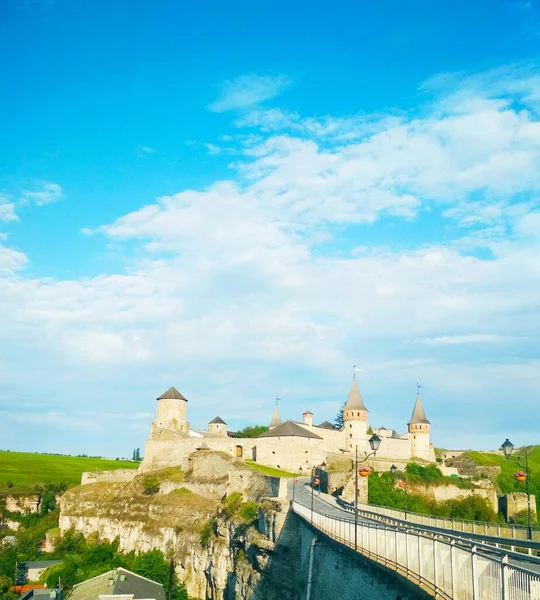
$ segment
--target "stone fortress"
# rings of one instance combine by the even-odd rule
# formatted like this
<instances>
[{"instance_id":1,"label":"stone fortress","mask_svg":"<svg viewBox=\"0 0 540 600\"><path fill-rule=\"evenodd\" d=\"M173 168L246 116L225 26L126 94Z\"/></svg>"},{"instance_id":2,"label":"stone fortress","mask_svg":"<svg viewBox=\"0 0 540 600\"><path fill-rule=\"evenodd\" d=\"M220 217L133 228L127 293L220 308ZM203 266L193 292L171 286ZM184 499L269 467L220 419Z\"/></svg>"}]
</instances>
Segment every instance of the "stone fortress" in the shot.
<instances>
[{"instance_id":1,"label":"stone fortress","mask_svg":"<svg viewBox=\"0 0 540 600\"><path fill-rule=\"evenodd\" d=\"M146 443L144 458L140 470L150 470L173 466L188 468L188 457L194 451L203 449L223 452L238 460L250 459L263 465L297 473L308 473L313 467L338 455L354 459L357 451L360 459L370 452L368 428L368 412L361 395L354 377L347 401L343 409L343 427L339 429L327 421L317 425L313 425L313 413L308 410L303 413L303 420L299 422L290 420L282 422L277 403L268 430L255 438L243 438L228 430L226 423L218 416L209 421L207 430L192 429L187 419L187 399L173 386L157 399L157 416L152 423L150 436ZM376 456L378 460L384 459L402 464L414 458L435 463L435 454L430 439L431 426L426 416L421 397L417 394L407 433L400 435L394 430L383 427L371 430L381 438L381 444Z\"/></svg>"}]
</instances>

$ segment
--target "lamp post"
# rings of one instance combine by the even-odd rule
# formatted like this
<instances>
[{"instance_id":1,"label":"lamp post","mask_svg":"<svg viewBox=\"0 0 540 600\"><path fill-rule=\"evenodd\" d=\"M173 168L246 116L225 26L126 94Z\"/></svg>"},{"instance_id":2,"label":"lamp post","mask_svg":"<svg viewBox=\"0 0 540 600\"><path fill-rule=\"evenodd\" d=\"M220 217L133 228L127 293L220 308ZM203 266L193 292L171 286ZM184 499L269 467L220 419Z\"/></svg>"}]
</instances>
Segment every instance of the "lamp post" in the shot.
<instances>
[{"instance_id":1,"label":"lamp post","mask_svg":"<svg viewBox=\"0 0 540 600\"><path fill-rule=\"evenodd\" d=\"M359 461L358 458L358 445L356 445L355 452L355 519L354 540L354 544L355 552L357 549L357 535L358 513L358 465L362 463L367 461L371 456L375 456L378 449L379 449L381 442L381 438L374 433L369 440L369 444L372 452L366 455L363 460Z\"/></svg>"},{"instance_id":2,"label":"lamp post","mask_svg":"<svg viewBox=\"0 0 540 600\"><path fill-rule=\"evenodd\" d=\"M514 449L514 445L507 438L501 447L501 448L507 461L511 460L519 466L525 468L526 480L527 508L528 514L528 540L532 541L532 523L531 508L530 485L530 481L528 461L528 449L520 449L524 456L524 463L522 463L519 456L517 458L511 456Z\"/></svg>"},{"instance_id":3,"label":"lamp post","mask_svg":"<svg viewBox=\"0 0 540 600\"><path fill-rule=\"evenodd\" d=\"M406 477L405 479L398 482L398 486L403 489L405 496L405 510L404 512L405 516L405 520L407 519L408 507L408 491ZM395 476L395 475L397 471L397 467L393 464L390 468L391 473Z\"/></svg>"}]
</instances>

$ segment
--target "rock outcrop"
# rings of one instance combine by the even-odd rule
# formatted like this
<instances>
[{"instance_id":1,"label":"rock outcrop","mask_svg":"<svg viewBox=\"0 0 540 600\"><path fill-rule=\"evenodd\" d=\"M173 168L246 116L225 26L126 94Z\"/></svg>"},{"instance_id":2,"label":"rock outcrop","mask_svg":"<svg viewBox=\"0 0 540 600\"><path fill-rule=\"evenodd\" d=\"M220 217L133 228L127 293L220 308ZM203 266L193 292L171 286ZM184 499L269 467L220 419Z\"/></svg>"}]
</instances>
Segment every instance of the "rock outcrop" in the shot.
<instances>
[{"instance_id":1,"label":"rock outcrop","mask_svg":"<svg viewBox=\"0 0 540 600\"><path fill-rule=\"evenodd\" d=\"M120 550L142 552L158 548L167 556L175 556L177 574L186 586L190 597L208 600L270 600L287 597L276 584L263 581L288 512L288 500L276 498L263 500L263 494L278 492L283 486L273 485L263 476L236 466L229 460L226 471L220 457L212 453L204 453L194 457L187 473L171 468L159 471L141 473L130 482L91 483L69 491L61 498L60 527L62 534L73 528L88 537L97 536L102 539L117 540ZM248 501L246 506L257 514L248 518L239 509L233 515L225 509L220 498L235 493L240 501ZM253 499L259 500L258 509Z\"/></svg>"}]
</instances>

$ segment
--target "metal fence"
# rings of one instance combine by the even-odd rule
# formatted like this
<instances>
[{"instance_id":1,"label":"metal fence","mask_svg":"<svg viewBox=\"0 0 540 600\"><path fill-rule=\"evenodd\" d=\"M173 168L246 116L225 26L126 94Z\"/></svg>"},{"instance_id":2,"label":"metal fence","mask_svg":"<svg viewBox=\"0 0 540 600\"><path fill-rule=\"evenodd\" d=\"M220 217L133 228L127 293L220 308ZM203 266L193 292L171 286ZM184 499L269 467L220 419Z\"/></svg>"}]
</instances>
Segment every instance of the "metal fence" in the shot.
<instances>
[{"instance_id":1,"label":"metal fence","mask_svg":"<svg viewBox=\"0 0 540 600\"><path fill-rule=\"evenodd\" d=\"M490 556L490 547L479 545L468 545L435 537L417 530L360 522L357 526L351 521L322 513L295 502L291 502L293 511L329 537L396 571L437 597L458 600L540 600L540 574L509 563L508 557L498 558Z\"/></svg>"},{"instance_id":2,"label":"metal fence","mask_svg":"<svg viewBox=\"0 0 540 600\"><path fill-rule=\"evenodd\" d=\"M454 531L489 536L521 540L527 540L527 527L517 525L471 521L432 516L375 505L359 503L358 509L373 512L406 521L415 524L449 529ZM540 541L540 529L534 527L533 532L533 541Z\"/></svg>"}]
</instances>

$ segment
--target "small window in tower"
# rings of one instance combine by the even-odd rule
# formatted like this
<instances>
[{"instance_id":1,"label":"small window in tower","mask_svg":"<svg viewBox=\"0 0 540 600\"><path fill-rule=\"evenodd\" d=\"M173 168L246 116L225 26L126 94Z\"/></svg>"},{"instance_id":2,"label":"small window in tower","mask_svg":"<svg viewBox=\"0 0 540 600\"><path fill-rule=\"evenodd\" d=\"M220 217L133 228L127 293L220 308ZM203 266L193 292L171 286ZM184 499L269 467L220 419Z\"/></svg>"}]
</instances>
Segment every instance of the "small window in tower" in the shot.
<instances>
[{"instance_id":1,"label":"small window in tower","mask_svg":"<svg viewBox=\"0 0 540 600\"><path fill-rule=\"evenodd\" d=\"M352 438L352 434L350 434L350 438Z\"/></svg>"},{"instance_id":2,"label":"small window in tower","mask_svg":"<svg viewBox=\"0 0 540 600\"><path fill-rule=\"evenodd\" d=\"M352 424L350 424L350 428L352 429Z\"/></svg>"}]
</instances>

